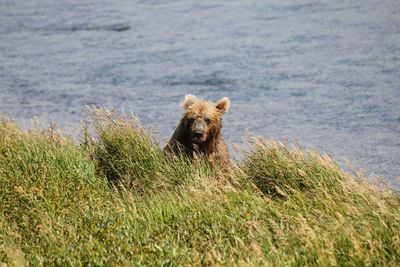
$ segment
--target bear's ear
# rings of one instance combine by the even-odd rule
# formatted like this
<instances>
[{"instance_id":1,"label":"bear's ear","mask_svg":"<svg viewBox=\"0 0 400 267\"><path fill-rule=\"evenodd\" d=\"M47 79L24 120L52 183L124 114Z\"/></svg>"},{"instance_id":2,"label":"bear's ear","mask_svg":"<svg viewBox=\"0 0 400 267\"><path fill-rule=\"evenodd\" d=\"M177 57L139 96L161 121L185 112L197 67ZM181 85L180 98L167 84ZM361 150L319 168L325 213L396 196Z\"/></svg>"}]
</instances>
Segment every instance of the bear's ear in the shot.
<instances>
[{"instance_id":1,"label":"bear's ear","mask_svg":"<svg viewBox=\"0 0 400 267\"><path fill-rule=\"evenodd\" d=\"M187 95L186 95L183 102L182 101L182 106L185 110L186 109L190 106L197 101L198 101L198 98L196 96L189 94Z\"/></svg>"},{"instance_id":2,"label":"bear's ear","mask_svg":"<svg viewBox=\"0 0 400 267\"><path fill-rule=\"evenodd\" d=\"M230 104L230 100L226 97L224 97L220 99L216 104L216 108L223 113L227 112L229 110Z\"/></svg>"}]
</instances>

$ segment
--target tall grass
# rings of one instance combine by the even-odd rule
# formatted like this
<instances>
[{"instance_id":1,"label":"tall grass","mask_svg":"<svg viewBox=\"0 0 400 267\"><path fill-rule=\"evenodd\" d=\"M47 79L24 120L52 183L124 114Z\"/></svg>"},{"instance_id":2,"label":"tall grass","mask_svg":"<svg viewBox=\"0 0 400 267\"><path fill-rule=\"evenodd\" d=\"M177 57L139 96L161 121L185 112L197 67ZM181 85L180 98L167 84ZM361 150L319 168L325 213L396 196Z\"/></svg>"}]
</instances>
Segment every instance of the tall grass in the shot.
<instances>
[{"instance_id":1,"label":"tall grass","mask_svg":"<svg viewBox=\"0 0 400 267\"><path fill-rule=\"evenodd\" d=\"M16 266L79 265L229 265L380 265L395 266L400 264L400 198L389 190L376 188L345 172L330 158L315 151L257 138L252 139L250 149L245 152L235 171L235 184L220 178L217 170L200 161L190 162L182 157L170 157L164 154L160 145L153 138L150 132L142 128L135 118L123 118L110 111L92 108L88 122L83 128L82 141L78 144L55 129L36 128L24 130L8 119L0 118L0 258L0 262Z\"/></svg>"}]
</instances>

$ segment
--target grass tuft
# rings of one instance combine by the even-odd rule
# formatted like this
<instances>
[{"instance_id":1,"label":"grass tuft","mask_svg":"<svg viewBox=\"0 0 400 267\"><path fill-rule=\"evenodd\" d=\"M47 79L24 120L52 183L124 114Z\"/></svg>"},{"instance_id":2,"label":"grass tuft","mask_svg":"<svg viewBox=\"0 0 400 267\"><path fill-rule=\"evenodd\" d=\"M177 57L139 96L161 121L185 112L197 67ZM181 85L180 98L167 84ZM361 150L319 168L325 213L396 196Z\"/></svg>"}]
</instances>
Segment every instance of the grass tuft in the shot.
<instances>
[{"instance_id":1,"label":"grass tuft","mask_svg":"<svg viewBox=\"0 0 400 267\"><path fill-rule=\"evenodd\" d=\"M293 193L300 192L311 194L316 194L324 192L329 193L339 193L343 192L345 187L355 183L353 177L342 170L337 163L332 160L328 155L322 154L316 150L307 150L295 145L290 146L279 141L267 140L260 138L253 138L248 141L252 144L253 149L249 152L245 153L245 157L241 167L248 176L251 181L266 195L274 197L285 197Z\"/></svg>"}]
</instances>

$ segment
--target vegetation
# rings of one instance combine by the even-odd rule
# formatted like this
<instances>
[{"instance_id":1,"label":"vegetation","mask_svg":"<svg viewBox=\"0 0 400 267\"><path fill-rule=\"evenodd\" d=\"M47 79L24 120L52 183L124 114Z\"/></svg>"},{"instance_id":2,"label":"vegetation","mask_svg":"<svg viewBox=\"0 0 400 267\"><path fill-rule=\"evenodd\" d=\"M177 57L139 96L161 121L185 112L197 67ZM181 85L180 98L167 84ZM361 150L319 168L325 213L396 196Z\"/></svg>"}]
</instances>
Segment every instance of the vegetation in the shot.
<instances>
[{"instance_id":1,"label":"vegetation","mask_svg":"<svg viewBox=\"0 0 400 267\"><path fill-rule=\"evenodd\" d=\"M84 265L131 265L136 266L175 265L297 265L352 265L398 266L400 262L400 198L387 189L373 187L360 179L345 172L327 155L274 141L253 138L249 149L244 151L232 177L226 177L200 160L192 163L183 158L173 158L165 156L160 146L134 118L125 119L105 110L92 109L91 117L83 128L82 141L78 144L54 128L44 129L37 127L24 131L8 118L0 118L0 262L13 266Z\"/></svg>"}]
</instances>

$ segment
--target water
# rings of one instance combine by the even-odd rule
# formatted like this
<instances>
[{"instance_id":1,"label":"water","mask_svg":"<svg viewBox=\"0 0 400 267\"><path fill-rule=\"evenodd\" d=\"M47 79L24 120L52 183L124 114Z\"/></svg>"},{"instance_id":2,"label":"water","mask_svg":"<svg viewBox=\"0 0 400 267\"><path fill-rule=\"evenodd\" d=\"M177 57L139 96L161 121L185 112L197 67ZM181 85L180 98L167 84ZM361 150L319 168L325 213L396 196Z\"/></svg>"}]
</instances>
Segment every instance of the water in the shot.
<instances>
[{"instance_id":1,"label":"water","mask_svg":"<svg viewBox=\"0 0 400 267\"><path fill-rule=\"evenodd\" d=\"M75 134L88 104L134 112L145 126L152 128L160 141L165 142L173 131L182 111L179 105L185 94L191 93L207 99L215 100L227 95L232 101L231 110L225 116L223 130L228 143L243 143L243 137L247 131L268 138L296 140L309 147L316 147L343 162L345 158L370 174L383 176L394 182L400 171L400 1L310 1L302 0L280 1L196 1L192 0L117 1L96 0L84 1L22 1L0 0L0 112L9 113L22 125L27 126L33 115L47 123L53 121L70 133Z\"/></svg>"}]
</instances>

